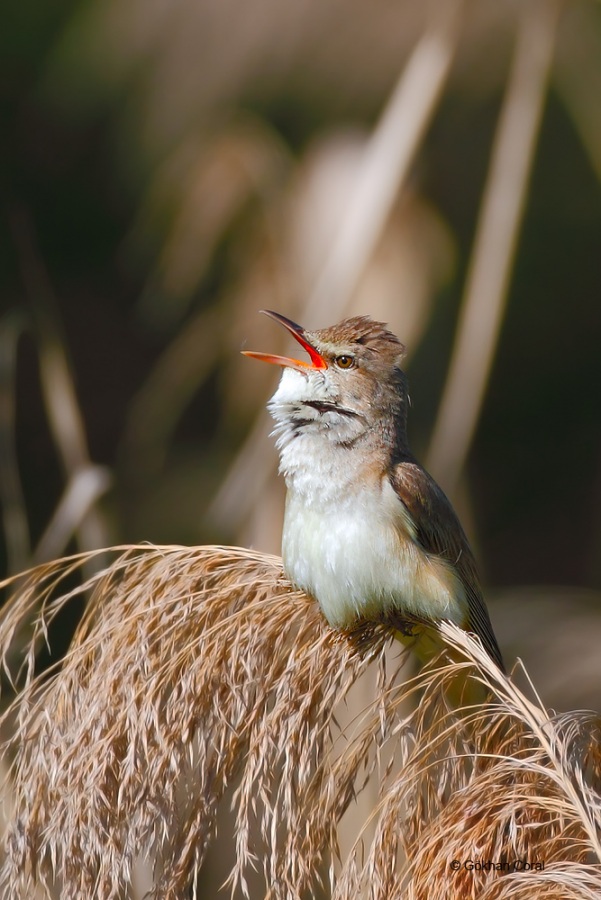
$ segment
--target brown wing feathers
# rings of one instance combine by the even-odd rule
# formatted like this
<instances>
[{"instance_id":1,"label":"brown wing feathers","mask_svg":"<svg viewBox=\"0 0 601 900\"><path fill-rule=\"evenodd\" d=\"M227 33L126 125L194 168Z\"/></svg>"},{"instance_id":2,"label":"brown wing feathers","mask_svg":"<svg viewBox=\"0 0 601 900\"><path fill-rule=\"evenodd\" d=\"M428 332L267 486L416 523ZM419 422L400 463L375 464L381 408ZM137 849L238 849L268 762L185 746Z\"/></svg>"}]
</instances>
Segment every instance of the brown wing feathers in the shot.
<instances>
[{"instance_id":1,"label":"brown wing feathers","mask_svg":"<svg viewBox=\"0 0 601 900\"><path fill-rule=\"evenodd\" d=\"M457 517L447 497L430 476L417 462L408 461L397 464L391 474L393 487L408 510L415 525L418 541L425 551L447 560L453 567L465 588L468 604L468 621L465 628L475 633L498 666L504 671L503 659L495 637L480 586L473 554Z\"/></svg>"}]
</instances>

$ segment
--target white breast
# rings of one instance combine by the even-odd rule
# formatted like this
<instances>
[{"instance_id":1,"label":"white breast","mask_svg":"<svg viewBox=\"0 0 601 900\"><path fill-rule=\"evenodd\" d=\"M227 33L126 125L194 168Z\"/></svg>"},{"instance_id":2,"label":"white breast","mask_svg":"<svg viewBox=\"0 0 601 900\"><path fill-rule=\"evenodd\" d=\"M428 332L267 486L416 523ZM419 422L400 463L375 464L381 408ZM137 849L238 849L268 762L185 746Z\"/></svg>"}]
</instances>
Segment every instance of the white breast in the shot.
<instances>
[{"instance_id":1,"label":"white breast","mask_svg":"<svg viewBox=\"0 0 601 900\"><path fill-rule=\"evenodd\" d=\"M287 368L268 407L275 418L281 469L288 487L282 551L285 570L292 582L316 598L332 627L349 628L360 618L377 620L393 609L420 615L430 620L446 618L462 625L465 620L465 595L460 582L447 562L424 552L415 539L415 530L408 512L385 476L379 479L370 463L374 454L365 416L349 416L334 410L324 414L306 402L336 400L331 384L320 370L308 376Z\"/></svg>"},{"instance_id":2,"label":"white breast","mask_svg":"<svg viewBox=\"0 0 601 900\"><path fill-rule=\"evenodd\" d=\"M385 477L378 485L355 489L349 480L336 491L318 489L297 491L291 483L288 490L282 549L285 571L295 584L316 598L330 624L339 628L351 627L358 619L377 619L394 609L432 619L446 618L461 624L465 616L465 597L460 582L444 561L426 554L414 540L415 534L408 512ZM311 478L307 470L302 481L304 489Z\"/></svg>"}]
</instances>

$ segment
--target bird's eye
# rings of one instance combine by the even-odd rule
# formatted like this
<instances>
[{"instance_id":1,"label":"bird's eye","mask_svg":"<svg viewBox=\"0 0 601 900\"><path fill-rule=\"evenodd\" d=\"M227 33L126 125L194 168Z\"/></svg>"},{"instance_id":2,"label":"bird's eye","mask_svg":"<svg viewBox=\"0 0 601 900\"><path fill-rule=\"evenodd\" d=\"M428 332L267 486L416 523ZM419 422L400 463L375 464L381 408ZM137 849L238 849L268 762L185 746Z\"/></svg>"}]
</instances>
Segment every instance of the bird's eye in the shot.
<instances>
[{"instance_id":1,"label":"bird's eye","mask_svg":"<svg viewBox=\"0 0 601 900\"><path fill-rule=\"evenodd\" d=\"M349 369L353 367L355 363L354 357L350 355L340 355L335 358L335 362L338 368L345 369Z\"/></svg>"}]
</instances>

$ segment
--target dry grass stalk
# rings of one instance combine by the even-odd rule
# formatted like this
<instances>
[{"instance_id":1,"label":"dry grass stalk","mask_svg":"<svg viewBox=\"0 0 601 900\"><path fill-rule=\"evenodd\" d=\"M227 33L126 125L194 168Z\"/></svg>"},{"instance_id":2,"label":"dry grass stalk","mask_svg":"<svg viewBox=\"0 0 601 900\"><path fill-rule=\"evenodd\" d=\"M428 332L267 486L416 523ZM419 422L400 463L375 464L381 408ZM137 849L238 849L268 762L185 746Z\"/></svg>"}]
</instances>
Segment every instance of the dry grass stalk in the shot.
<instances>
[{"instance_id":1,"label":"dry grass stalk","mask_svg":"<svg viewBox=\"0 0 601 900\"><path fill-rule=\"evenodd\" d=\"M601 891L599 828L599 730L597 720L582 712L551 718L536 698L529 699L494 668L481 648L454 627L446 633L467 662L441 665L408 682L384 666L387 629L378 625L347 636L329 630L314 602L287 583L278 558L238 548L118 547L114 563L79 588L69 589L73 574L91 558L89 554L41 566L22 579L0 618L0 645L5 663L13 636L40 605L23 670L12 674L20 689L2 724L15 727L7 746L13 760L15 811L9 830L3 880L6 897L27 897L39 883L67 898L128 896L133 863L143 857L155 862L155 897L186 897L215 831L215 813L229 785L234 791L236 863L228 887L237 897L249 892L247 880L253 868L264 871L264 897L293 898L314 894L328 859L335 859L337 823L367 779L377 778L380 801L373 813L375 837L367 847L360 837L349 858L329 867L334 898L366 896L379 900L401 897L578 898L598 896ZM59 609L84 591L92 595L67 657L50 675L36 676L34 651ZM495 700L458 718L444 707L444 686L466 665L473 665ZM370 663L379 666L374 702L341 734L334 716L355 679ZM544 862L544 871L451 871L452 859ZM419 691L422 698L412 714L401 713L403 699Z\"/></svg>"}]
</instances>

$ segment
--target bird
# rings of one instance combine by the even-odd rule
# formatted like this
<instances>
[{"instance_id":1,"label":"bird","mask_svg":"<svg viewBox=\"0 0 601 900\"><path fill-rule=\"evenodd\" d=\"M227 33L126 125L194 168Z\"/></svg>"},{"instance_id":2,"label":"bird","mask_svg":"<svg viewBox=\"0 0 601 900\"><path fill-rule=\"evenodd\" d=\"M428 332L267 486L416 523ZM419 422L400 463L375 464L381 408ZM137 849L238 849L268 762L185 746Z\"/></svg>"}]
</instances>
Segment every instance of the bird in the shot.
<instances>
[{"instance_id":1,"label":"bird","mask_svg":"<svg viewBox=\"0 0 601 900\"><path fill-rule=\"evenodd\" d=\"M423 664L445 649L438 627L447 620L477 637L495 664L504 672L504 663L485 603L472 550L455 511L442 489L410 452L407 434L408 380L401 366L406 347L384 324L366 316L354 316L330 327L309 331L274 310L260 310L290 332L309 357L305 360L252 351L242 351L245 356L282 367L281 380L267 407L275 422L276 444L287 489L282 540L282 560L285 573L293 585L316 599L328 623L336 630L349 631L363 623L380 622L391 625L400 642L411 645Z\"/></svg>"}]
</instances>

